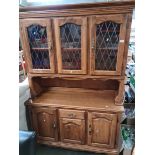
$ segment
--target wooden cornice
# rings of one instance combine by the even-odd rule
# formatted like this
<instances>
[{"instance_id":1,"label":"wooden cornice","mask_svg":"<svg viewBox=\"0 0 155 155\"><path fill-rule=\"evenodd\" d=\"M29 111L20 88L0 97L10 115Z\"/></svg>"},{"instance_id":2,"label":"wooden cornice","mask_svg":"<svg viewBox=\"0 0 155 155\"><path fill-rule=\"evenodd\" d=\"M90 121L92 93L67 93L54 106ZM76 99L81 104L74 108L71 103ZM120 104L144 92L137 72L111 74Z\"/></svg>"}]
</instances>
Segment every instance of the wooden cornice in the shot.
<instances>
[{"instance_id":1,"label":"wooden cornice","mask_svg":"<svg viewBox=\"0 0 155 155\"><path fill-rule=\"evenodd\" d=\"M76 4L58 5L42 6L38 6L20 7L19 10L19 17L22 18L34 18L41 17L39 18L48 17L57 17L62 16L60 17L67 16L82 16L100 14L104 14L123 13L131 13L135 5L135 1L133 0L126 0L122 1L96 3L90 3Z\"/></svg>"}]
</instances>

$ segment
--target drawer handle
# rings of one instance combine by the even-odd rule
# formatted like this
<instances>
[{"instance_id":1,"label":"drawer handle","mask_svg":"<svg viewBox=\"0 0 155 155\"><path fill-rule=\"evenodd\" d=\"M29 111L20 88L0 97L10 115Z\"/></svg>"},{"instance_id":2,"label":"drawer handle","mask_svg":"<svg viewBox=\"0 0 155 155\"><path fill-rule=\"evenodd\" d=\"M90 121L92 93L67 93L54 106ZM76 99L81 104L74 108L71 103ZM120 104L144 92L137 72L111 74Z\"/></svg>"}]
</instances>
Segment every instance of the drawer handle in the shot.
<instances>
[{"instance_id":1,"label":"drawer handle","mask_svg":"<svg viewBox=\"0 0 155 155\"><path fill-rule=\"evenodd\" d=\"M74 114L69 114L70 119L71 118L75 118L77 116Z\"/></svg>"}]
</instances>

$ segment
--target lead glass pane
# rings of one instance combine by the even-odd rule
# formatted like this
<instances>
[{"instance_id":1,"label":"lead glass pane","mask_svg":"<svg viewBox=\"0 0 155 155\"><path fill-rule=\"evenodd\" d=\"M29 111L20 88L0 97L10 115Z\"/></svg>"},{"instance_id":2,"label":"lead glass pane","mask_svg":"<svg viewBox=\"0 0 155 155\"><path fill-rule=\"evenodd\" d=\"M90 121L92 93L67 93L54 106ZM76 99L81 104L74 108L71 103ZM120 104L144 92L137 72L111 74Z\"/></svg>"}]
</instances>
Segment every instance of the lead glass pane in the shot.
<instances>
[{"instance_id":1,"label":"lead glass pane","mask_svg":"<svg viewBox=\"0 0 155 155\"><path fill-rule=\"evenodd\" d=\"M38 25L34 24L30 26L27 29L29 44L30 48L30 52L32 61L32 68L35 69L50 69L49 50L48 52L48 48L47 37L46 27L45 27Z\"/></svg>"},{"instance_id":2,"label":"lead glass pane","mask_svg":"<svg viewBox=\"0 0 155 155\"><path fill-rule=\"evenodd\" d=\"M60 27L61 44L62 62L62 68L66 70L80 70L81 68L81 27L78 25L70 23L67 23Z\"/></svg>"},{"instance_id":3,"label":"lead glass pane","mask_svg":"<svg viewBox=\"0 0 155 155\"><path fill-rule=\"evenodd\" d=\"M96 42L95 59L95 69L98 70L108 70L112 71L116 70L117 56L119 40L120 26L120 24L115 23L111 21L107 21L97 25L96 28Z\"/></svg>"}]
</instances>

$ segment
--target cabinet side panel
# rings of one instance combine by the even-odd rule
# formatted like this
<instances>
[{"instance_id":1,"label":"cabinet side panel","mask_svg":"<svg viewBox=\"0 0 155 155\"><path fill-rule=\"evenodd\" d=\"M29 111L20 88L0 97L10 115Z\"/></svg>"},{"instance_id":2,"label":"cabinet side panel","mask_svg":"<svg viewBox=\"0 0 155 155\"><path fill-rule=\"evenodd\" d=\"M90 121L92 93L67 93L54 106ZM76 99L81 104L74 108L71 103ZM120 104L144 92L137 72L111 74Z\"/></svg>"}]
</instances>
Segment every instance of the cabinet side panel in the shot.
<instances>
[{"instance_id":1,"label":"cabinet side panel","mask_svg":"<svg viewBox=\"0 0 155 155\"><path fill-rule=\"evenodd\" d=\"M125 42L124 53L123 60L122 71L122 75L125 76L125 71L127 62L128 48L130 36L131 29L132 15L133 14L128 14L127 17L128 18L126 28L126 35Z\"/></svg>"}]
</instances>

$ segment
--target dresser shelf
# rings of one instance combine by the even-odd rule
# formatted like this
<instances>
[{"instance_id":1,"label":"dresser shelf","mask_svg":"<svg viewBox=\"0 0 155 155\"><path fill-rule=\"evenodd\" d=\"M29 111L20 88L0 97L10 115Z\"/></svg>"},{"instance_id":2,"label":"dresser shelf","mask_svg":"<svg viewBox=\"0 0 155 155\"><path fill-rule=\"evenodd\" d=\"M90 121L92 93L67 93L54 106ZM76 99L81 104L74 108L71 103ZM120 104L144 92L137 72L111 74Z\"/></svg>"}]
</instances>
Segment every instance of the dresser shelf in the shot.
<instances>
[{"instance_id":1,"label":"dresser shelf","mask_svg":"<svg viewBox=\"0 0 155 155\"><path fill-rule=\"evenodd\" d=\"M116 93L115 91L107 90L108 91L94 90L83 89L73 88L68 88L54 87L56 88L51 88L48 90L47 90L40 95L31 101L34 106L47 106L58 107L69 108L80 109L95 110L113 112L123 112L123 108L124 107L115 105L115 101Z\"/></svg>"}]
</instances>

